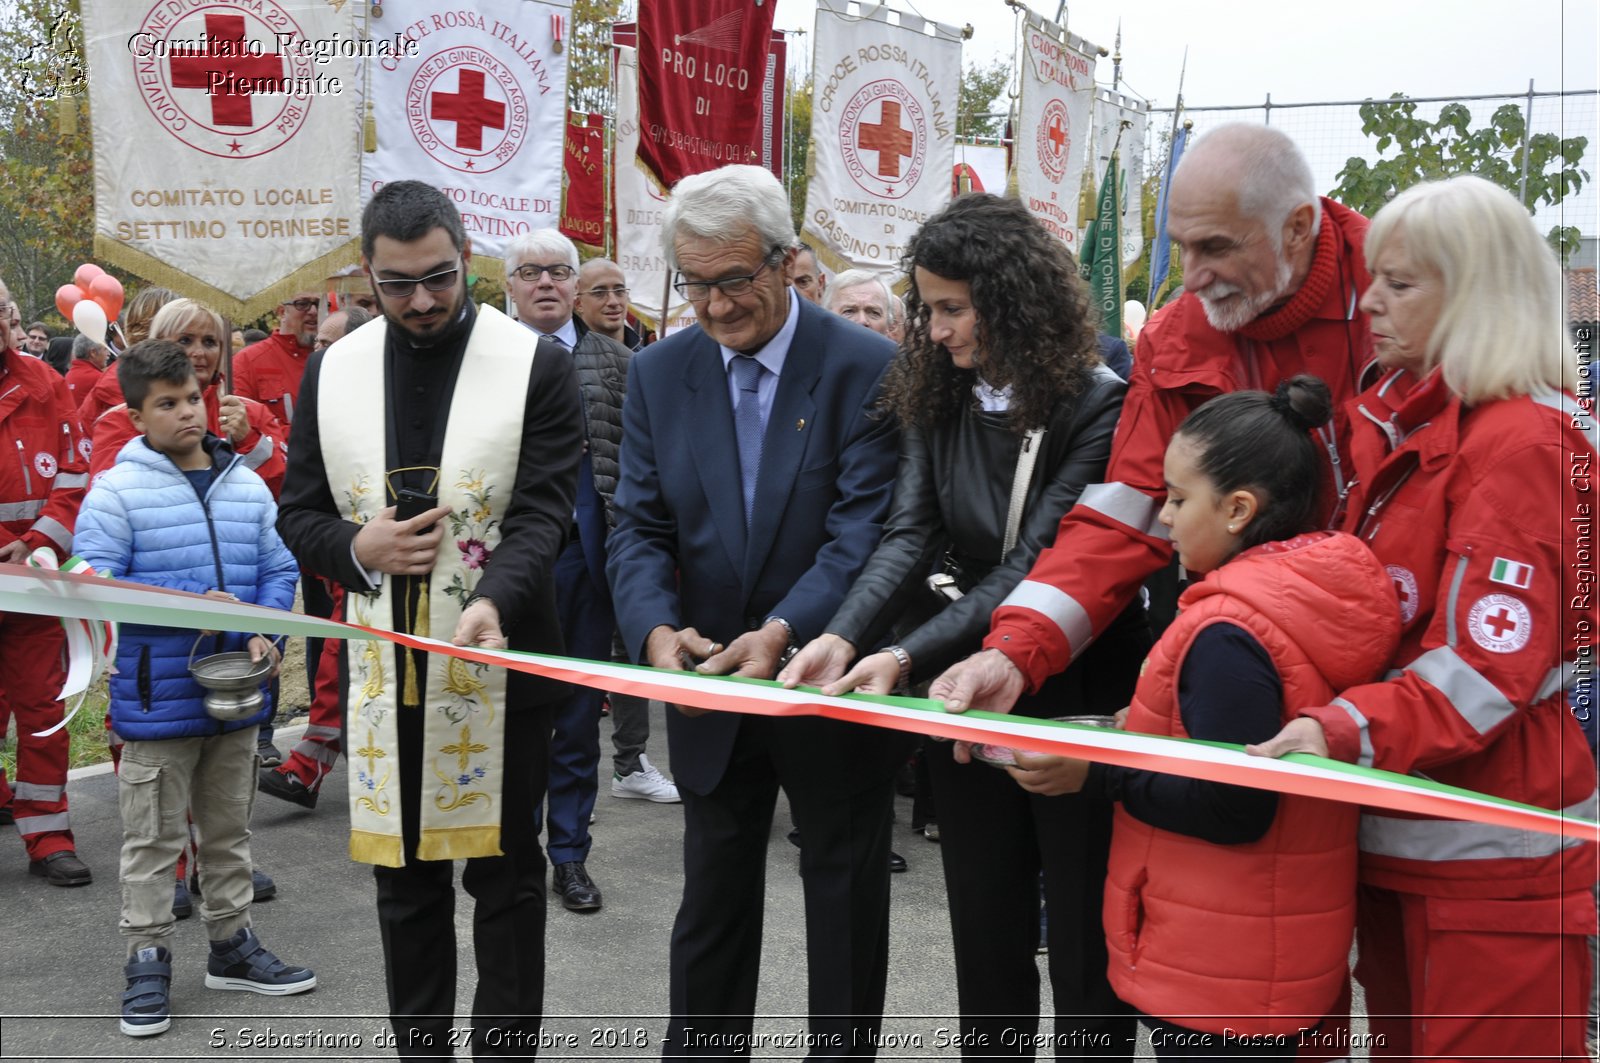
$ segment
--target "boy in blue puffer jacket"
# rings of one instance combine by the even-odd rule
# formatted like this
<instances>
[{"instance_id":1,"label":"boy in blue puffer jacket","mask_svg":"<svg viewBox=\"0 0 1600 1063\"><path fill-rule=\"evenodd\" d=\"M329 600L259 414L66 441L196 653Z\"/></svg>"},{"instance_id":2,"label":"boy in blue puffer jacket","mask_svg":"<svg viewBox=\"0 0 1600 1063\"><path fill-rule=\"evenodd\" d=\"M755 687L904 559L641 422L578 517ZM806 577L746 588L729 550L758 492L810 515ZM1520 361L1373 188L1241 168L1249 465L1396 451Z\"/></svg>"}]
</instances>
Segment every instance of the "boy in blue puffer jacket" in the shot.
<instances>
[{"instance_id":1,"label":"boy in blue puffer jacket","mask_svg":"<svg viewBox=\"0 0 1600 1063\"><path fill-rule=\"evenodd\" d=\"M111 686L113 728L125 739L118 790L123 822L121 931L129 949L120 1029L133 1037L163 1033L170 1025L171 954L166 944L174 929L171 884L178 855L187 839L186 810L199 828L204 920L211 943L206 986L279 995L303 992L316 986L312 971L284 964L262 946L251 929L252 870L248 820L255 783L256 733L270 706L249 719L223 723L205 712L202 689L189 672L189 657L247 648L253 660L278 653L267 638L123 624ZM117 364L130 418L144 435L129 441L84 499L75 534L75 550L99 572L114 578L288 610L292 605L299 567L275 531L276 507L262 479L246 468L225 440L206 432L206 408L190 360L179 343L151 339L133 346Z\"/></svg>"}]
</instances>

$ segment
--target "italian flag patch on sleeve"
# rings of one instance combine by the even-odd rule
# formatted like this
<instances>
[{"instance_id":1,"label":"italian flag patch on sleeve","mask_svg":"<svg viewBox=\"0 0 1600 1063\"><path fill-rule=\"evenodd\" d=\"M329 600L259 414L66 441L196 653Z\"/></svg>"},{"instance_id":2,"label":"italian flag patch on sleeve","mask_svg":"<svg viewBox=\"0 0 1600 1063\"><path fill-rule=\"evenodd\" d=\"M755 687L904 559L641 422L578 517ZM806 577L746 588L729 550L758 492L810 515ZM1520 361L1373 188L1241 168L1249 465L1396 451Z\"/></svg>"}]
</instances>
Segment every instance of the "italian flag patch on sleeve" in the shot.
<instances>
[{"instance_id":1,"label":"italian flag patch on sleeve","mask_svg":"<svg viewBox=\"0 0 1600 1063\"><path fill-rule=\"evenodd\" d=\"M1530 585L1534 570L1532 566L1524 563L1500 557L1494 559L1489 579L1494 582L1525 590Z\"/></svg>"}]
</instances>

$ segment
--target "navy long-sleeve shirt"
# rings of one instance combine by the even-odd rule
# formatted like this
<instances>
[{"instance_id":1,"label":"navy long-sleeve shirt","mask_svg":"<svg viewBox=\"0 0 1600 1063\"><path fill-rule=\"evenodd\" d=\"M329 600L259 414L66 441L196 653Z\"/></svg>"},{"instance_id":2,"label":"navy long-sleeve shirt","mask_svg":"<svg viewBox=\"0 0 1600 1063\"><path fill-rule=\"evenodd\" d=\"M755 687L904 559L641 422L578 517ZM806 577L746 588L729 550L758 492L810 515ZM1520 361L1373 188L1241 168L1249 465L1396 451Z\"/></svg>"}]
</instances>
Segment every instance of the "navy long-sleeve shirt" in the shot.
<instances>
[{"instance_id":1,"label":"navy long-sleeve shirt","mask_svg":"<svg viewBox=\"0 0 1600 1063\"><path fill-rule=\"evenodd\" d=\"M1244 744L1267 741L1282 729L1283 685L1268 652L1251 634L1234 624L1218 623L1204 628L1192 643L1179 675L1179 708L1184 727L1191 738ZM1148 771L1095 764L1091 767L1082 792L1120 801L1130 814L1151 826L1219 844L1237 844L1258 841L1270 827L1276 812L1277 796L1275 792Z\"/></svg>"}]
</instances>

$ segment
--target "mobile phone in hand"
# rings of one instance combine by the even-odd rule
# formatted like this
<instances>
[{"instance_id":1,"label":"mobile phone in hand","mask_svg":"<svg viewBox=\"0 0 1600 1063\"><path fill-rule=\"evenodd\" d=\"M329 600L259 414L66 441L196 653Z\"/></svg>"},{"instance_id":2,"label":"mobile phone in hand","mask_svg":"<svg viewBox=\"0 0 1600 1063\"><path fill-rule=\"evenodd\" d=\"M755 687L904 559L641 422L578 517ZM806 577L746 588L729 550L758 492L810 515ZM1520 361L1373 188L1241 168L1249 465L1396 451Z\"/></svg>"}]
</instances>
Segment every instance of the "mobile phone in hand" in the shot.
<instances>
[{"instance_id":1,"label":"mobile phone in hand","mask_svg":"<svg viewBox=\"0 0 1600 1063\"><path fill-rule=\"evenodd\" d=\"M402 487L396 493L396 521L408 520L436 507L438 503L437 494L408 487ZM417 534L425 534L433 530L434 524L418 530Z\"/></svg>"}]
</instances>

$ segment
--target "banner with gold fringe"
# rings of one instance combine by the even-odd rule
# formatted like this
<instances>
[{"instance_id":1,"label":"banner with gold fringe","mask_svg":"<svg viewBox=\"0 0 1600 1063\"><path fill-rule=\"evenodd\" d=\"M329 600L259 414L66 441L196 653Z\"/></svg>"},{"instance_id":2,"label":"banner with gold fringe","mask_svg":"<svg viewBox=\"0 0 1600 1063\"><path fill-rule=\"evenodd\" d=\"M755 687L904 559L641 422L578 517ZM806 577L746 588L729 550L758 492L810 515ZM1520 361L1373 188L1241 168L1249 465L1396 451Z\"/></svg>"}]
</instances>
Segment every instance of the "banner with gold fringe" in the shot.
<instances>
[{"instance_id":1,"label":"banner with gold fringe","mask_svg":"<svg viewBox=\"0 0 1600 1063\"><path fill-rule=\"evenodd\" d=\"M240 603L225 602L188 593L78 575L0 564L0 610L199 629L250 631L264 634L389 641L473 663L496 665L571 683L711 710L778 716L813 715L956 740L1003 745L1015 749L1076 757L1104 763L1416 814L1544 833L1582 842L1600 842L1594 794L1583 803L1583 814L1541 808L1422 779L1301 754L1277 760L1249 756L1237 745L1132 733L979 711L951 715L930 699L864 695L829 697L812 688L786 689L775 682L737 677L710 676L517 652L454 646L445 641L382 631Z\"/></svg>"},{"instance_id":2,"label":"banner with gold fringe","mask_svg":"<svg viewBox=\"0 0 1600 1063\"><path fill-rule=\"evenodd\" d=\"M320 0L260 0L255 4L211 5L154 0L85 0L82 4L93 133L95 188L95 257L206 303L231 318L252 319L300 288L319 288L331 268L351 262L358 244L360 74L364 58L402 47L400 40L369 41L355 22L358 5L333 5Z\"/></svg>"}]
</instances>

